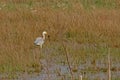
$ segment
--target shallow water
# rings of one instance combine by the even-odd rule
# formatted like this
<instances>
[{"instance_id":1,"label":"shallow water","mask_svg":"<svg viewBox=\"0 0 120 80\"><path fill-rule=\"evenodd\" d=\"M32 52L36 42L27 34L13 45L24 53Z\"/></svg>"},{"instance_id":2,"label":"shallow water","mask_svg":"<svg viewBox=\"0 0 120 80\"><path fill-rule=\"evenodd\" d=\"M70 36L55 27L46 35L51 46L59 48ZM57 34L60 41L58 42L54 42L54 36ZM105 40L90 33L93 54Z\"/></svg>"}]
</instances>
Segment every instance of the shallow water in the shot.
<instances>
[{"instance_id":1,"label":"shallow water","mask_svg":"<svg viewBox=\"0 0 120 80\"><path fill-rule=\"evenodd\" d=\"M53 64L48 67L49 68L44 67L40 73L34 73L30 74L26 73L20 73L18 74L18 78L14 79L14 80L70 80L71 76L69 68L67 65L63 65ZM88 70L87 66L86 68L85 65L81 65L75 70L77 71L73 71L74 79L77 80L79 79L82 74L83 80L85 79L86 80L108 80L108 75L107 71L99 70L93 70L95 69L91 70ZM120 80L120 70L116 70L118 71L111 71L112 79L113 80ZM7 76L7 74L3 74L0 76L1 78L0 80L8 80L7 78L2 79L3 76ZM9 80L13 80L13 79L9 79ZM103 69L103 66L102 67Z\"/></svg>"},{"instance_id":2,"label":"shallow water","mask_svg":"<svg viewBox=\"0 0 120 80\"><path fill-rule=\"evenodd\" d=\"M53 64L49 66L47 71L46 66L44 69L43 68L41 72L36 75L34 74L30 74L30 75L28 74L24 74L27 76L22 77L24 76L19 76L18 80L70 80L71 77L70 72L70 71L67 65L63 65ZM87 64L83 64L85 65L82 65L78 67L76 72L73 72L74 76L75 79L78 80L80 75L82 75L83 79L90 80L106 80L108 79L108 75L107 71L97 70L92 69L95 71L89 70L86 69L88 68L84 66ZM112 71L111 73L112 75L112 79L117 80L119 80L120 78L120 72L119 70L117 71ZM101 65L102 66L98 65L99 67L100 68L104 68L102 67L106 68L105 66ZM44 63L46 63L45 61Z\"/></svg>"}]
</instances>

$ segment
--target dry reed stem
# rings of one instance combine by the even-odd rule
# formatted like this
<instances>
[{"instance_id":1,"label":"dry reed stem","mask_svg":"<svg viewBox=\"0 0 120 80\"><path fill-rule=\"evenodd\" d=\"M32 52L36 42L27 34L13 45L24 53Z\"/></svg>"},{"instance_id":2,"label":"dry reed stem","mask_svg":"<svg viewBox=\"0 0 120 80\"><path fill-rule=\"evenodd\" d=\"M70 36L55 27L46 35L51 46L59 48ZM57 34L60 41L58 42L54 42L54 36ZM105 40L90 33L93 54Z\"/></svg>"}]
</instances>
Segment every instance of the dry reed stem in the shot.
<instances>
[{"instance_id":1,"label":"dry reed stem","mask_svg":"<svg viewBox=\"0 0 120 80\"><path fill-rule=\"evenodd\" d=\"M70 72L71 76L71 80L74 80L73 74L70 64L68 53L68 51L64 43L63 44L62 42L65 53L65 55L67 62Z\"/></svg>"},{"instance_id":2,"label":"dry reed stem","mask_svg":"<svg viewBox=\"0 0 120 80\"><path fill-rule=\"evenodd\" d=\"M108 55L108 80L111 80L111 63L110 54L110 50L109 48Z\"/></svg>"},{"instance_id":3,"label":"dry reed stem","mask_svg":"<svg viewBox=\"0 0 120 80\"><path fill-rule=\"evenodd\" d=\"M46 64L45 62L45 64L43 63L41 63L41 60L40 63L42 64L43 64L43 68L46 68L46 72L48 76L47 77L48 80L51 80L49 68L49 64L48 59L49 58L48 55L44 55L45 57ZM43 52L43 48L40 47L41 54L40 52L41 55L40 56L42 56L42 54L46 54L44 53Z\"/></svg>"},{"instance_id":4,"label":"dry reed stem","mask_svg":"<svg viewBox=\"0 0 120 80\"><path fill-rule=\"evenodd\" d=\"M46 57L47 55L46 61L47 65L46 69L47 68L48 80L52 79L51 78L50 76L49 65L48 58L49 58L47 54Z\"/></svg>"}]
</instances>

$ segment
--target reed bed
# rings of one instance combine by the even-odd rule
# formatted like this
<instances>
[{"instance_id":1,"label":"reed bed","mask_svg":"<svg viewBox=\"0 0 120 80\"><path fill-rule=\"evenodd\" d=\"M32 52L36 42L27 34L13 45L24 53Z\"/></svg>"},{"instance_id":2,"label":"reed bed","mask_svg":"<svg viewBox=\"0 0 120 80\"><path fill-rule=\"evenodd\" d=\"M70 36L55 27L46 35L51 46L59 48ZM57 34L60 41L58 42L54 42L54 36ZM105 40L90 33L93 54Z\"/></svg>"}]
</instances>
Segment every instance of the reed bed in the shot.
<instances>
[{"instance_id":1,"label":"reed bed","mask_svg":"<svg viewBox=\"0 0 120 80\"><path fill-rule=\"evenodd\" d=\"M34 42L35 38L41 35L42 31L46 30L49 35L49 39L47 36L46 42L44 46L44 50L45 52L47 48L48 49L47 53L52 53L51 58L56 57L56 55L61 55L63 59L64 58L65 58L63 53L61 44L65 39L65 43L69 50L69 54L71 61L70 65L71 64L86 63L86 60L90 58L91 62L91 64L96 65L96 61L100 61L102 57L103 61L106 57L108 48L111 48L111 54L113 63L116 63L120 61L119 56L120 58L120 53L119 55L120 49L120 22L119 24L120 18L120 11L119 7L120 1L118 0L101 0L101 3L97 0L69 0L71 1L65 0L40 0L42 1L36 0L31 1L27 0L11 0L13 1L5 0L7 1L1 0L0 7L0 71L1 73L6 72L17 72L15 71L22 72L29 71L30 68L34 68L36 72L41 70L41 69L37 67L41 67L41 66L38 59L33 58L34 55L39 55L40 51L38 47L35 46L33 42Z\"/></svg>"}]
</instances>

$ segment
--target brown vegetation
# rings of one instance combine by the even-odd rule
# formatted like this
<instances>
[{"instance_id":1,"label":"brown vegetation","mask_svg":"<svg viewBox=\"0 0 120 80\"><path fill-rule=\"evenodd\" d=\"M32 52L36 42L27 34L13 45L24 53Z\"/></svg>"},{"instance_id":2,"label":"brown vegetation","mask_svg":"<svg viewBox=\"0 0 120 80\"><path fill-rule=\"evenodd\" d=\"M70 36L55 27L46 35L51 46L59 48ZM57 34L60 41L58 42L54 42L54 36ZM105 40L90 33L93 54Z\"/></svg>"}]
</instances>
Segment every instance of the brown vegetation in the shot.
<instances>
[{"instance_id":1,"label":"brown vegetation","mask_svg":"<svg viewBox=\"0 0 120 80\"><path fill-rule=\"evenodd\" d=\"M0 12L0 65L0 69L4 71L5 66L13 67L12 69L16 71L19 68L24 70L23 67L29 67L34 64L39 63L39 61L34 58L33 57L34 54L39 53L39 48L35 47L33 43L35 38L41 35L42 31L46 30L50 36L49 43L47 39L47 41L44 46L45 47L47 46L48 48L52 47L55 48L58 44L62 44L62 41L65 39L71 42L73 41L74 42L78 44L98 44L96 45L102 44L106 44L108 48L109 47L114 48L120 48L120 11L117 7L117 9L107 9L99 8L101 9L95 8L90 9L92 10L85 10L85 9L82 4L76 3L74 2L70 4L72 5L69 9L69 7L66 8L62 7L62 8L58 6L57 9L52 7L46 6L34 5L30 6L23 4L17 4L22 1L20 0L12 0L16 2L12 4L10 8L10 4L4 1L3 4L5 3L7 5L1 9ZM74 54L76 55L74 56L79 55L85 53L81 51L77 51L79 52ZM49 2L50 1L46 0L46 4L49 3ZM70 45L69 47L73 48L74 46ZM51 45L54 43L56 45ZM119 0L115 0L118 1L119 3ZM81 56L84 57L85 55ZM37 0L35 0L36 3ZM41 1L45 2L42 0L41 0Z\"/></svg>"}]
</instances>

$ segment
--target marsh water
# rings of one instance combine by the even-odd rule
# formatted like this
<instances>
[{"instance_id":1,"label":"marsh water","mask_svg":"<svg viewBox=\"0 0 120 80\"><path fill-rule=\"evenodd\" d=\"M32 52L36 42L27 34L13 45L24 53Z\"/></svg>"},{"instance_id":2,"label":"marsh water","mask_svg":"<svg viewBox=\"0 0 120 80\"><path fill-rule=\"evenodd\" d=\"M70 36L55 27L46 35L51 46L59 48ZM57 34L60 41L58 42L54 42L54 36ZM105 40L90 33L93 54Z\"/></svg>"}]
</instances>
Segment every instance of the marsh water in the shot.
<instances>
[{"instance_id":1,"label":"marsh water","mask_svg":"<svg viewBox=\"0 0 120 80\"><path fill-rule=\"evenodd\" d=\"M69 67L68 65L60 64L62 65L56 64L52 64L52 65L48 63L44 60L43 59L44 65L45 66L40 73L36 74L24 74L17 79L20 80L71 80L71 76ZM81 80L81 75L83 79L84 80L108 80L108 74L107 65L98 63L97 64L95 67L88 62L88 63L81 65L80 65L76 67L74 66L75 65L71 66L74 78L74 80ZM120 63L118 64L117 64L111 67L115 67L111 69L112 80L120 80L120 72L119 67L120 69ZM95 68L96 66L96 70Z\"/></svg>"},{"instance_id":2,"label":"marsh water","mask_svg":"<svg viewBox=\"0 0 120 80\"><path fill-rule=\"evenodd\" d=\"M61 64L51 64L51 62L47 62L46 59L42 59L41 62L42 63L44 64L42 65L43 67L39 73L30 73L32 74L25 72L27 73L18 74L18 77L15 79L16 78L12 79L8 79L11 80L71 80L71 76L69 66L63 63ZM77 65L71 65L72 72L73 74L74 80L82 80L80 79L81 77L82 75L83 80L108 80L108 68L106 67L109 67L105 64L97 62L96 65L96 66L91 64L89 60L87 63L81 65L75 66ZM111 70L111 72L112 80L120 80L120 63L112 65ZM4 80L5 79L0 79L0 80ZM7 80L6 78L5 80ZM2 75L1 76L2 78Z\"/></svg>"},{"instance_id":3,"label":"marsh water","mask_svg":"<svg viewBox=\"0 0 120 80\"><path fill-rule=\"evenodd\" d=\"M81 77L84 80L108 80L108 61L107 56L106 54L102 54L102 57L98 55L94 57L93 55L91 56L92 55L88 55L93 53L92 49L97 52L94 53L100 52L98 50L104 50L104 46L102 49L100 48L97 50L97 48L93 45L82 45L74 44L73 46L72 42L70 45L67 46L72 46L70 54L72 51L77 53L76 51L88 50L89 54L84 54L88 52L86 52L83 54L75 54L78 56L75 56L71 54L68 55L69 59L69 66L68 63L64 54L65 54L60 48L58 52L58 48L60 47L51 48L47 48L43 50L43 54L42 55L43 57L39 59L39 63L41 64L40 71L37 71L37 73L33 71L32 73L25 72L23 73L15 73L18 74L17 77L18 78L10 79L11 80L71 80L71 75L72 77L73 75L74 80L81 80ZM120 80L120 63L118 58L113 58L113 56L111 56L111 76L112 80ZM39 49L34 51L36 52L32 52L34 53L39 53ZM1 74L0 78L1 77L6 75L8 74ZM89 57L84 57L87 56ZM72 75L71 74L72 71ZM1 78L0 80L2 80ZM6 78L5 80L7 80ZM80 55L82 56L79 56Z\"/></svg>"}]
</instances>

